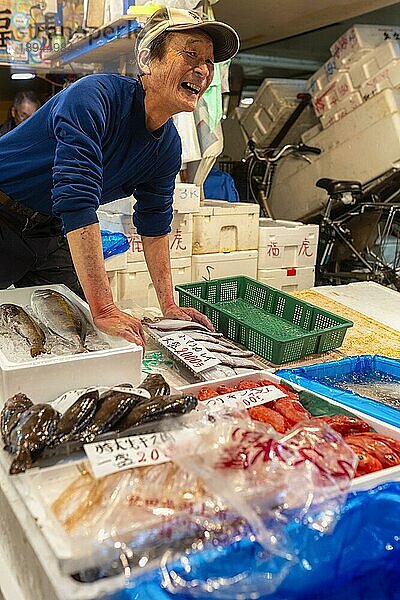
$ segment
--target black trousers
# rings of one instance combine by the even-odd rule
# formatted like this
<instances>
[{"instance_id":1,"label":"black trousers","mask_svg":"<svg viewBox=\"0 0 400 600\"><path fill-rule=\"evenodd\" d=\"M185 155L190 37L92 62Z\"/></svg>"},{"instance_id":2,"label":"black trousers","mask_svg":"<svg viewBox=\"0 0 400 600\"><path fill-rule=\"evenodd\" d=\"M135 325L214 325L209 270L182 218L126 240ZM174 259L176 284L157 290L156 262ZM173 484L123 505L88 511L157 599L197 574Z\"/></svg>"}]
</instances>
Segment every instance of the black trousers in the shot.
<instances>
[{"instance_id":1,"label":"black trousers","mask_svg":"<svg viewBox=\"0 0 400 600\"><path fill-rule=\"evenodd\" d=\"M11 204L0 204L0 289L4 289L13 284L16 287L24 287L51 284L64 284L84 299L84 295L74 268L67 241L62 232L61 221L56 217L39 214L24 208L24 214L16 211Z\"/></svg>"}]
</instances>

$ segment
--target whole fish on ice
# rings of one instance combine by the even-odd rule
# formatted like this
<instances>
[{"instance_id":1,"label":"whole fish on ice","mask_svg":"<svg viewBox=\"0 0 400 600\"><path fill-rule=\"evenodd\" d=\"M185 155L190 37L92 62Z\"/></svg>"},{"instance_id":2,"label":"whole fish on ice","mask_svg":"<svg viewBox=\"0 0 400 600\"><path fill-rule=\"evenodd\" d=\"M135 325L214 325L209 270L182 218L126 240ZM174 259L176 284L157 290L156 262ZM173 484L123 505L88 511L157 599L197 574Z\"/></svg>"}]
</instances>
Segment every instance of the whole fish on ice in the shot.
<instances>
[{"instance_id":1,"label":"whole fish on ice","mask_svg":"<svg viewBox=\"0 0 400 600\"><path fill-rule=\"evenodd\" d=\"M32 293L31 300L31 305L34 312L43 323L54 333L74 346L76 353L87 352L87 350L84 346L87 328L87 323L86 318L79 308L72 303L68 298L56 291L51 289L37 289Z\"/></svg>"},{"instance_id":2,"label":"whole fish on ice","mask_svg":"<svg viewBox=\"0 0 400 600\"><path fill-rule=\"evenodd\" d=\"M30 346L30 351L32 358L47 352L44 346L46 339L44 333L37 323L32 319L22 307L12 304L2 304L0 307L0 321L3 326L17 334L27 341Z\"/></svg>"}]
</instances>

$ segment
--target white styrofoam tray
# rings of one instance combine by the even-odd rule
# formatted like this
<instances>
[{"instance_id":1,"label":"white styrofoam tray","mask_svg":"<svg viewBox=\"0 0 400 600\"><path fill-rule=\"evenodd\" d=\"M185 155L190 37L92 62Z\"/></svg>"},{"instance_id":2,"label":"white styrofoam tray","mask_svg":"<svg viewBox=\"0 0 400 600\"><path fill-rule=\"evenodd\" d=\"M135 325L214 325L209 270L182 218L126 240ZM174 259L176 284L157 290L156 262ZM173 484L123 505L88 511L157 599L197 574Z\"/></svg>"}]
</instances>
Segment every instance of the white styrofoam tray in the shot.
<instances>
[{"instance_id":1,"label":"white styrofoam tray","mask_svg":"<svg viewBox=\"0 0 400 600\"><path fill-rule=\"evenodd\" d=\"M318 225L306 224L296 221L275 220L268 218L260 218L259 223L259 240L258 269L271 269L297 267L313 267L316 263L319 229Z\"/></svg>"},{"instance_id":2,"label":"white styrofoam tray","mask_svg":"<svg viewBox=\"0 0 400 600\"><path fill-rule=\"evenodd\" d=\"M400 58L400 42L397 40L387 40L366 54L350 68L349 73L351 79L354 86L357 88L361 86L368 80L375 76L378 72L394 60Z\"/></svg>"},{"instance_id":3,"label":"white styrofoam tray","mask_svg":"<svg viewBox=\"0 0 400 600\"><path fill-rule=\"evenodd\" d=\"M141 367L142 349L134 344L127 342L121 338L108 336L97 330L98 337L108 342L111 348L92 352L59 356L41 355L31 360L24 362L11 362L0 350L1 402L18 392L23 392L35 403L51 401L69 389L76 389L100 385L111 386L123 382L139 383L141 375ZM11 303L24 307L30 305L31 294L34 290L51 288L64 295L80 308L85 315L89 323L93 326L93 322L88 305L64 285L52 285L0 290L0 303Z\"/></svg>"},{"instance_id":4,"label":"white styrofoam tray","mask_svg":"<svg viewBox=\"0 0 400 600\"><path fill-rule=\"evenodd\" d=\"M213 200L206 200L199 213L193 214L193 255L223 252L232 252L246 250L256 250L258 246L258 222L260 209L258 205L249 203L229 203L225 201Z\"/></svg>"},{"instance_id":5,"label":"white styrofoam tray","mask_svg":"<svg viewBox=\"0 0 400 600\"><path fill-rule=\"evenodd\" d=\"M208 387L215 390L219 385L224 384L233 385L243 380L252 381L259 381L265 379L278 383L285 383L297 391L308 391L304 388L291 382L287 382L273 373L265 371L259 371L242 376L236 376L225 380L205 382L198 384L183 386L179 388L180 391L196 395L202 387ZM350 488L351 491L360 490L367 490L387 481L400 481L400 466L395 466L355 478L352 482ZM335 401L318 394L312 392L315 396L319 396L330 404L337 406L365 421L378 433L386 435L400 441L400 429L376 419L357 410L349 408Z\"/></svg>"},{"instance_id":6,"label":"white styrofoam tray","mask_svg":"<svg viewBox=\"0 0 400 600\"><path fill-rule=\"evenodd\" d=\"M255 250L194 255L192 255L192 281L199 281L227 277L243 275L256 279L257 271L258 250Z\"/></svg>"},{"instance_id":7,"label":"white styrofoam tray","mask_svg":"<svg viewBox=\"0 0 400 600\"><path fill-rule=\"evenodd\" d=\"M395 27L386 25L355 24L336 40L330 48L331 54L337 61L340 64L348 65L356 62L377 46L386 40L391 39L397 39L400 34L400 27Z\"/></svg>"}]
</instances>

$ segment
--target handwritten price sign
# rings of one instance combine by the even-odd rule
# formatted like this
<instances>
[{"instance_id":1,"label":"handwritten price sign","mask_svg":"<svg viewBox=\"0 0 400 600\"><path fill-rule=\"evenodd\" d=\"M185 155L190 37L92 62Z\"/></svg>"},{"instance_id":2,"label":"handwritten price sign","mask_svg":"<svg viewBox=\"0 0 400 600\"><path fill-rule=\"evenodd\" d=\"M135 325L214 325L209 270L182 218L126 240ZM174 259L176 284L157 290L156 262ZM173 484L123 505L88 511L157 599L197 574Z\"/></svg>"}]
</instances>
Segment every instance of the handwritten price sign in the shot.
<instances>
[{"instance_id":1,"label":"handwritten price sign","mask_svg":"<svg viewBox=\"0 0 400 600\"><path fill-rule=\"evenodd\" d=\"M83 447L90 462L93 473L97 479L112 473L139 466L146 466L168 462L169 458L163 452L168 444L174 443L175 440L172 432L161 432L136 436L132 436L87 444Z\"/></svg>"},{"instance_id":2,"label":"handwritten price sign","mask_svg":"<svg viewBox=\"0 0 400 600\"><path fill-rule=\"evenodd\" d=\"M286 396L285 392L272 385L262 387L237 391L209 399L208 401L200 402L198 406L203 409L209 410L234 409L246 409L266 403Z\"/></svg>"},{"instance_id":3,"label":"handwritten price sign","mask_svg":"<svg viewBox=\"0 0 400 600\"><path fill-rule=\"evenodd\" d=\"M197 341L190 338L190 336L183 333L176 333L159 339L160 343L166 347L171 352L178 357L194 371L196 372L201 372L218 364L220 364L220 360L212 354L203 346Z\"/></svg>"}]
</instances>

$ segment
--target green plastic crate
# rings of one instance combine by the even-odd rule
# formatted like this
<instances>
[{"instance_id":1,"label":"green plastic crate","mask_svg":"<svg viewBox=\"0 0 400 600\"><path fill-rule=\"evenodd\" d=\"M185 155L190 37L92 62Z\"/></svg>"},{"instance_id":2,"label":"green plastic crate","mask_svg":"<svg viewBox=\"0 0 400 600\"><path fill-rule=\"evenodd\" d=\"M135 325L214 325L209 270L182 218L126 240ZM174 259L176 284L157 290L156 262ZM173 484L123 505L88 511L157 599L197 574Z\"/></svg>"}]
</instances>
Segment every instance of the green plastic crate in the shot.
<instances>
[{"instance_id":1,"label":"green plastic crate","mask_svg":"<svg viewBox=\"0 0 400 600\"><path fill-rule=\"evenodd\" d=\"M185 284L176 286L179 296L180 305L197 309L208 317L216 329L230 339L240 343L257 354L276 365L300 359L310 354L316 354L335 349L342 345L347 328L353 326L352 322L262 283L244 276L239 276Z\"/></svg>"}]
</instances>

